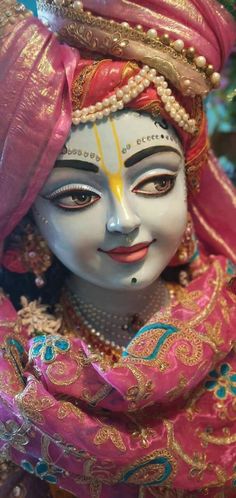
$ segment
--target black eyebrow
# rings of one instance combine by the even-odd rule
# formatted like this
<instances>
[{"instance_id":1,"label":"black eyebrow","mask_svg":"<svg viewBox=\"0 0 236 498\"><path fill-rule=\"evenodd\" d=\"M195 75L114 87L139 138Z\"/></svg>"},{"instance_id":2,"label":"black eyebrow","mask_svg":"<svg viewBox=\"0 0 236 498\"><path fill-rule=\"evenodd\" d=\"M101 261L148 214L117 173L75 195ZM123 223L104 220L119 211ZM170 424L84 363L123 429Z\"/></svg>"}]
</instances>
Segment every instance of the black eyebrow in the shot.
<instances>
[{"instance_id":1,"label":"black eyebrow","mask_svg":"<svg viewBox=\"0 0 236 498\"><path fill-rule=\"evenodd\" d=\"M148 148L147 148L140 151L136 153L127 159L126 159L124 163L126 168L128 168L132 166L145 158L160 152L167 151L171 151L176 153L181 157L182 157L179 151L176 150L176 149L169 146L153 146Z\"/></svg>"},{"instance_id":2,"label":"black eyebrow","mask_svg":"<svg viewBox=\"0 0 236 498\"><path fill-rule=\"evenodd\" d=\"M99 171L99 167L94 164L89 162L77 160L68 160L62 159L64 160L57 160L55 164L55 167L69 167L86 171L90 171L96 173L100 172Z\"/></svg>"}]
</instances>

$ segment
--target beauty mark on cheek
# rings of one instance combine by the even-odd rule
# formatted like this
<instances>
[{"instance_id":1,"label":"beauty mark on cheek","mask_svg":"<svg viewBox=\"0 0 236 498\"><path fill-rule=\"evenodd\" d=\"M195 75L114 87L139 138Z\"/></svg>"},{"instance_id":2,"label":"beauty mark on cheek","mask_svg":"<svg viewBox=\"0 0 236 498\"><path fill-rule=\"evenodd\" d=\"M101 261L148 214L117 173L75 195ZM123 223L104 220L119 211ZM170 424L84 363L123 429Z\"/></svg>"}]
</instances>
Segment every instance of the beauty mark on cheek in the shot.
<instances>
[{"instance_id":1,"label":"beauty mark on cheek","mask_svg":"<svg viewBox=\"0 0 236 498\"><path fill-rule=\"evenodd\" d=\"M100 166L103 171L107 177L111 191L121 204L124 190L124 186L122 174L122 170L124 167L124 162L122 156L118 135L116 130L114 121L110 117L109 122L110 123L115 144L117 153L118 167L118 171L114 173L110 172L105 163L101 140L98 129L96 123L93 124L93 128L96 140L98 150L100 157Z\"/></svg>"}]
</instances>

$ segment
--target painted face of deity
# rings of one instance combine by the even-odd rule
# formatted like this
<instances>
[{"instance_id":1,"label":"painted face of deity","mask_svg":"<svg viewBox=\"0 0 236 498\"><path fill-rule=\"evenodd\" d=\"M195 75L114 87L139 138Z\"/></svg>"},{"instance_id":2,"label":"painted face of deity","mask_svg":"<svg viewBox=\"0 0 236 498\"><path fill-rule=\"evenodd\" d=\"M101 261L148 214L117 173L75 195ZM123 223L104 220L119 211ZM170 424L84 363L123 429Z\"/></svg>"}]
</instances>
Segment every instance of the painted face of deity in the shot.
<instances>
[{"instance_id":1,"label":"painted face of deity","mask_svg":"<svg viewBox=\"0 0 236 498\"><path fill-rule=\"evenodd\" d=\"M128 290L135 287L141 289L149 285L158 278L177 250L186 225L187 208L183 150L174 129L161 118L155 119L148 115L126 110L117 113L110 117L99 122L82 125L73 130L48 179L34 205L34 214L37 225L52 251L58 258L73 274L101 287L113 289Z\"/></svg>"}]
</instances>

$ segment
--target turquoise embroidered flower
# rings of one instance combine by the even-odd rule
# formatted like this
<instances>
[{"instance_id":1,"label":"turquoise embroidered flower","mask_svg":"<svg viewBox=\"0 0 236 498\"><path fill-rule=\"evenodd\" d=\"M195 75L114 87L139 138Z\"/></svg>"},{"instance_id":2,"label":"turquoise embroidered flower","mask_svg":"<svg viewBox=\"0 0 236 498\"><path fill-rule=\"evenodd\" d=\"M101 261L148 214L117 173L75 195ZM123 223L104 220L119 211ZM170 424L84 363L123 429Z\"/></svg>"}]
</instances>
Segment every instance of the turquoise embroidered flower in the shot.
<instances>
[{"instance_id":1,"label":"turquoise embroidered flower","mask_svg":"<svg viewBox=\"0 0 236 498\"><path fill-rule=\"evenodd\" d=\"M213 391L215 396L220 399L225 399L228 395L232 395L236 396L236 372L232 372L229 364L224 363L216 370L212 370L209 374L210 380L206 381L205 386L208 391Z\"/></svg>"},{"instance_id":2,"label":"turquoise embroidered flower","mask_svg":"<svg viewBox=\"0 0 236 498\"><path fill-rule=\"evenodd\" d=\"M70 347L70 342L66 339L59 335L42 335L40 336L36 336L33 340L33 344L30 349L29 355L31 360L40 357L42 361L48 363L54 361L57 355L69 351Z\"/></svg>"},{"instance_id":3,"label":"turquoise embroidered flower","mask_svg":"<svg viewBox=\"0 0 236 498\"><path fill-rule=\"evenodd\" d=\"M34 474L42 480L44 480L52 484L56 484L58 479L58 475L60 475L63 473L63 469L60 468L49 464L45 461L41 459L36 463L35 468L29 461L25 460L21 460L21 467L26 471L32 474Z\"/></svg>"},{"instance_id":4,"label":"turquoise embroidered flower","mask_svg":"<svg viewBox=\"0 0 236 498\"><path fill-rule=\"evenodd\" d=\"M4 441L8 445L22 452L25 452L25 447L29 441L29 437L28 439L27 434L29 427L25 425L19 425L16 421L8 420L4 423L0 421L0 439Z\"/></svg>"}]
</instances>

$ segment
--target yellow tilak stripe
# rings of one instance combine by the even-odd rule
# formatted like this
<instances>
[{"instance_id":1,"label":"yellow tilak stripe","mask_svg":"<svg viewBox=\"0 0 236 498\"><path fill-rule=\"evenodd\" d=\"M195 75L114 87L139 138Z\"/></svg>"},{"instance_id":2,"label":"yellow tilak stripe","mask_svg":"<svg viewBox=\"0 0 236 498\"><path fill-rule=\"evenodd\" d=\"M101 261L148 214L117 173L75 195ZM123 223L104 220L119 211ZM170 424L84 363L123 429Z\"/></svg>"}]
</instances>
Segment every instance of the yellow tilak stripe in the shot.
<instances>
[{"instance_id":1,"label":"yellow tilak stripe","mask_svg":"<svg viewBox=\"0 0 236 498\"><path fill-rule=\"evenodd\" d=\"M118 136L113 122L111 122L112 130L116 147L119 164L119 169L117 173L111 173L106 166L103 153L101 141L96 123L93 124L93 128L95 135L98 151L101 159L100 162L101 169L102 169L108 178L109 183L111 190L120 203L122 201L123 185L123 181L121 172L122 170L123 162Z\"/></svg>"}]
</instances>

